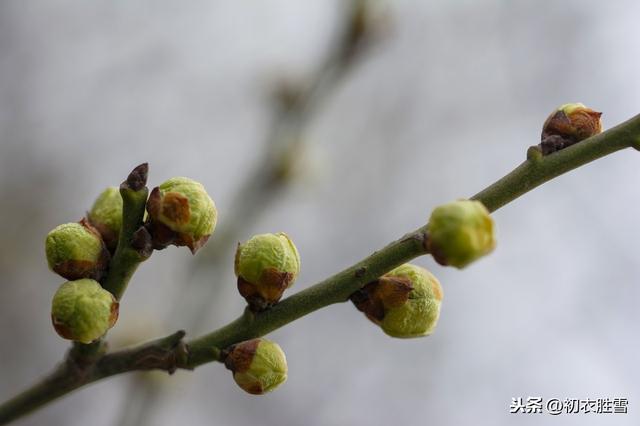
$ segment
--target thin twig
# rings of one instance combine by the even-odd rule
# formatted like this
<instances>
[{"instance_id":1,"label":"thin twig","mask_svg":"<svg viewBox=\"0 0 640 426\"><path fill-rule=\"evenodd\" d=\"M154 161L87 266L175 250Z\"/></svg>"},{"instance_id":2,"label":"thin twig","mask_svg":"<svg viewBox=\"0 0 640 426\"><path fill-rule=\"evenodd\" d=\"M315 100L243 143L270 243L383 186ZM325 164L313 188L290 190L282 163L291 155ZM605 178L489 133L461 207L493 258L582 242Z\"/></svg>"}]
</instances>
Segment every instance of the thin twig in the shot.
<instances>
[{"instance_id":1,"label":"thin twig","mask_svg":"<svg viewBox=\"0 0 640 426\"><path fill-rule=\"evenodd\" d=\"M148 164L144 163L134 169L120 186L120 193L123 199L123 220L119 236L118 244L114 255L110 262L107 276L101 283L104 289L108 290L120 301L131 278L139 265L151 255L152 250L150 238L147 230L142 225L148 193L146 185L148 173Z\"/></svg>"}]
</instances>

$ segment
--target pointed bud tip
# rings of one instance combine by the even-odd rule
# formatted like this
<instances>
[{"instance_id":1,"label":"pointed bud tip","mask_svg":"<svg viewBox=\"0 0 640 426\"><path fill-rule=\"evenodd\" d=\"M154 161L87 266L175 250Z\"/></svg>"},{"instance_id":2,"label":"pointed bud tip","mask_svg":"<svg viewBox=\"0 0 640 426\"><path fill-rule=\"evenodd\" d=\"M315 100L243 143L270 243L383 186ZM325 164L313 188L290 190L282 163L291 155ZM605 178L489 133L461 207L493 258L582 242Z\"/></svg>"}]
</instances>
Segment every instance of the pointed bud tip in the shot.
<instances>
[{"instance_id":1,"label":"pointed bud tip","mask_svg":"<svg viewBox=\"0 0 640 426\"><path fill-rule=\"evenodd\" d=\"M146 185L148 176L148 163L142 163L133 169L127 178L125 182L122 183L121 188L126 188L130 189L134 191L139 191L143 189Z\"/></svg>"}]
</instances>

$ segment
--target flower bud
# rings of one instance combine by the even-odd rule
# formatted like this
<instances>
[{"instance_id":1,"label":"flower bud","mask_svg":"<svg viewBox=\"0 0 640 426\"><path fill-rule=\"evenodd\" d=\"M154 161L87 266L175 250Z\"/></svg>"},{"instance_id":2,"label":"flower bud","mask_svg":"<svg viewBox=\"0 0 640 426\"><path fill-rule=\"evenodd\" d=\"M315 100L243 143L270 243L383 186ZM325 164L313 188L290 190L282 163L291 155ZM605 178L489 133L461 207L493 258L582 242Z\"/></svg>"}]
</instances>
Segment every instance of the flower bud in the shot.
<instances>
[{"instance_id":1,"label":"flower bud","mask_svg":"<svg viewBox=\"0 0 640 426\"><path fill-rule=\"evenodd\" d=\"M252 309L257 311L262 310L278 302L282 296L283 292L293 284L300 270L300 258L297 249L289 237L284 233L256 235L243 244L239 244L235 256L235 273L238 278L238 289L240 293L247 301Z\"/></svg>"},{"instance_id":2,"label":"flower bud","mask_svg":"<svg viewBox=\"0 0 640 426\"><path fill-rule=\"evenodd\" d=\"M207 193L202 184L185 177L173 177L152 190L147 205L147 209L149 216L150 231L155 249L162 249L172 244L178 246L187 246L194 253L204 245L214 230L217 218L217 212L214 202Z\"/></svg>"},{"instance_id":3,"label":"flower bud","mask_svg":"<svg viewBox=\"0 0 640 426\"><path fill-rule=\"evenodd\" d=\"M70 280L86 278L100 279L108 265L110 256L97 230L90 225L87 220L83 219L78 223L67 223L54 228L47 236L45 243L45 250L49 268L63 277Z\"/></svg>"},{"instance_id":4,"label":"flower bud","mask_svg":"<svg viewBox=\"0 0 640 426\"><path fill-rule=\"evenodd\" d=\"M232 371L234 380L242 389L251 394L260 395L272 391L287 380L287 364L285 355L279 345L266 339L259 338L243 342L233 346L228 349L224 360L226 368Z\"/></svg>"},{"instance_id":5,"label":"flower bud","mask_svg":"<svg viewBox=\"0 0 640 426\"><path fill-rule=\"evenodd\" d=\"M485 206L480 201L466 200L460 200L437 207L433 211L427 226L428 236L428 249L436 261L442 265L450 265L461 269L477 259L491 252L495 248L494 222Z\"/></svg>"},{"instance_id":6,"label":"flower bud","mask_svg":"<svg viewBox=\"0 0 640 426\"><path fill-rule=\"evenodd\" d=\"M118 188L114 187L108 187L97 198L87 216L91 224L101 235L108 249L113 253L117 245L120 229L122 225L123 203L122 197Z\"/></svg>"},{"instance_id":7,"label":"flower bud","mask_svg":"<svg viewBox=\"0 0 640 426\"><path fill-rule=\"evenodd\" d=\"M412 264L404 264L386 274L379 279L365 286L350 297L352 301L358 310L362 311L371 321L379 325L385 333L392 337L403 338L411 338L424 336L432 333L438 322L442 297L442 289L440 283L430 272L423 268Z\"/></svg>"},{"instance_id":8,"label":"flower bud","mask_svg":"<svg viewBox=\"0 0 640 426\"><path fill-rule=\"evenodd\" d=\"M115 323L118 317L119 304L113 295L102 288L98 282L91 279L82 279L74 281L70 281L63 283L53 297L51 315L53 325L58 334L63 338L84 343L90 343L105 334Z\"/></svg>"},{"instance_id":9,"label":"flower bud","mask_svg":"<svg viewBox=\"0 0 640 426\"><path fill-rule=\"evenodd\" d=\"M580 103L565 104L561 106L548 117L543 126L540 144L543 156L557 151L600 133L602 129L601 117L602 113L593 110Z\"/></svg>"}]
</instances>

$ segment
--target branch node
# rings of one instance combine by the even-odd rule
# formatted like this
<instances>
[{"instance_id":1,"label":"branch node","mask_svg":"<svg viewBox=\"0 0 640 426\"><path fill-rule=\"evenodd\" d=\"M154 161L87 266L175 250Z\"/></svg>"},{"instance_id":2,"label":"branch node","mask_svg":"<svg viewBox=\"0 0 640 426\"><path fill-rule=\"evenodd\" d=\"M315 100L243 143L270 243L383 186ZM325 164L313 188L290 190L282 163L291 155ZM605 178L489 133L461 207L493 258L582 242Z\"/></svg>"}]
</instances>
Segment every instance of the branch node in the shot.
<instances>
[{"instance_id":1,"label":"branch node","mask_svg":"<svg viewBox=\"0 0 640 426\"><path fill-rule=\"evenodd\" d=\"M424 231L420 233L420 235L422 242L422 246L426 253L429 253L430 251L430 239L429 234L425 231Z\"/></svg>"},{"instance_id":2,"label":"branch node","mask_svg":"<svg viewBox=\"0 0 640 426\"><path fill-rule=\"evenodd\" d=\"M178 368L187 368L188 354L188 347L182 340L186 334L182 329L154 344L141 348L137 354L135 361L133 363L134 369L143 370L148 370L159 369L167 371L169 374L173 374Z\"/></svg>"},{"instance_id":3,"label":"branch node","mask_svg":"<svg viewBox=\"0 0 640 426\"><path fill-rule=\"evenodd\" d=\"M527 151L527 160L536 163L540 162L543 158L543 153L540 147L541 146L530 146Z\"/></svg>"}]
</instances>

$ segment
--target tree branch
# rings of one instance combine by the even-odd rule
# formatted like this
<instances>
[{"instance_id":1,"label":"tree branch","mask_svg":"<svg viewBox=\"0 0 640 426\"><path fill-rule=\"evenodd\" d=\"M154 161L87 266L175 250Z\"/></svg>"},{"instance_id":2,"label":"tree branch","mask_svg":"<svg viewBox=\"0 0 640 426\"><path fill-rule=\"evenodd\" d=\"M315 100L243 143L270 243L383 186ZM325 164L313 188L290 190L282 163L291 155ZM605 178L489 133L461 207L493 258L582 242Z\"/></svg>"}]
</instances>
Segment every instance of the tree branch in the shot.
<instances>
[{"instance_id":1,"label":"tree branch","mask_svg":"<svg viewBox=\"0 0 640 426\"><path fill-rule=\"evenodd\" d=\"M303 316L329 305L346 301L351 293L395 267L414 258L427 253L425 246L427 228L423 226L399 239L347 269L285 299L269 310L256 314L246 311L241 317L217 330L186 343L182 342L183 332L177 332L172 335L140 346L103 355L98 352L92 352L98 362L81 362L72 348L63 364L59 366L45 379L19 395L0 405L0 424L5 424L40 407L53 400L85 385L110 376L136 370L162 369L171 373L177 368L191 369L206 363L219 360L221 350L232 344L251 338L262 336ZM529 149L527 160L506 176L473 197L494 211L547 181L576 168L624 148L640 149L640 115L601 134L544 157L534 148Z\"/></svg>"}]
</instances>

